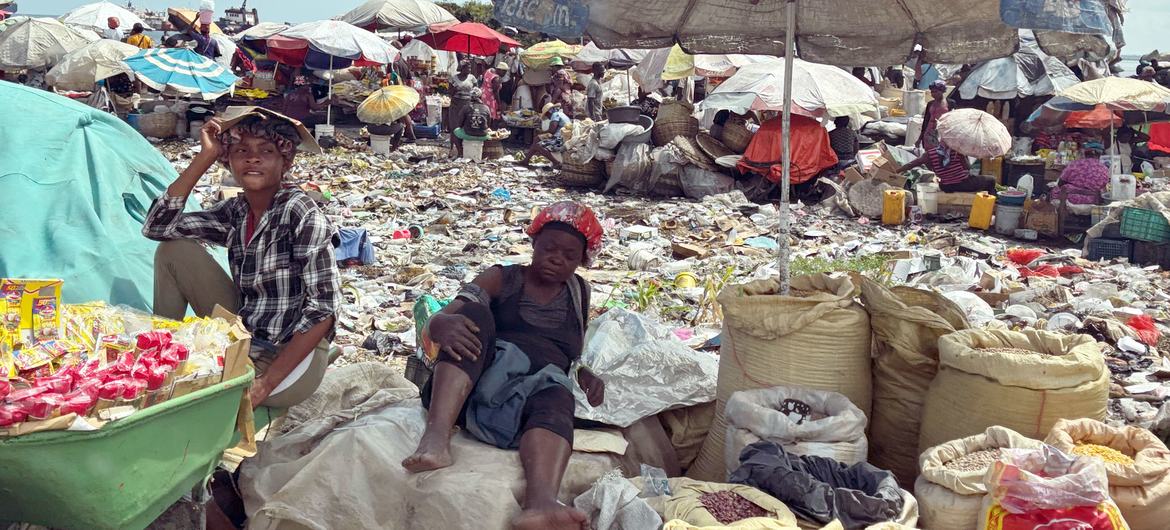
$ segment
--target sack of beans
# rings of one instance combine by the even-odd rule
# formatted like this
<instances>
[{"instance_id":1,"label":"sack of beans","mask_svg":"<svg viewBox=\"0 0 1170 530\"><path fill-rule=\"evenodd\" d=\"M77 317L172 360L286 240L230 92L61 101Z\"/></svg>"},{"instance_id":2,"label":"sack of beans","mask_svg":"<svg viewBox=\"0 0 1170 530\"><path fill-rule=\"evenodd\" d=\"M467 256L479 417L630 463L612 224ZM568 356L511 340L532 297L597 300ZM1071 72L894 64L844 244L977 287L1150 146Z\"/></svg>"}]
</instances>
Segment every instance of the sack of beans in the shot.
<instances>
[{"instance_id":1,"label":"sack of beans","mask_svg":"<svg viewBox=\"0 0 1170 530\"><path fill-rule=\"evenodd\" d=\"M866 417L848 398L838 393L794 387L780 386L775 388L742 391L733 393L726 406L727 438L725 444L726 469L733 470L738 467L740 454L747 445L763 440L777 443L793 454L829 457L848 465L866 461L867 454Z\"/></svg>"},{"instance_id":2,"label":"sack of beans","mask_svg":"<svg viewBox=\"0 0 1170 530\"><path fill-rule=\"evenodd\" d=\"M733 392L786 385L838 392L850 399L863 413L868 414L871 399L870 350L871 333L868 314L854 299L857 289L851 278L818 274L793 277L788 295L779 295L779 281L765 280L725 287L718 297L724 316L717 391L716 416L698 457L688 473L689 477L713 481L726 481L724 438L726 434L724 407Z\"/></svg>"},{"instance_id":3,"label":"sack of beans","mask_svg":"<svg viewBox=\"0 0 1170 530\"><path fill-rule=\"evenodd\" d=\"M1084 456L1095 456L1103 461L1108 479L1110 495L1133 530L1158 530L1170 527L1170 449L1149 430L1136 427L1113 427L1094 420L1058 420L1045 442L1067 453Z\"/></svg>"},{"instance_id":4,"label":"sack of beans","mask_svg":"<svg viewBox=\"0 0 1170 530\"><path fill-rule=\"evenodd\" d=\"M948 299L930 291L909 287L888 288L868 278L861 278L861 300L869 314L874 337L873 360L873 402L869 425L869 463L894 473L902 487L908 488L914 483L918 469L918 441L922 412L927 390L938 369L938 343L941 336L967 328L968 324L962 310Z\"/></svg>"},{"instance_id":5,"label":"sack of beans","mask_svg":"<svg viewBox=\"0 0 1170 530\"><path fill-rule=\"evenodd\" d=\"M972 329L945 335L939 340L940 368L927 393L918 445L921 450L953 440L979 433L994 425L1007 427L1027 437L1042 439L1060 418L1089 418L1101 420L1105 418L1110 382L1101 349L1094 339L1086 335L1066 335L1034 330L1019 332L1004 330Z\"/></svg>"},{"instance_id":6,"label":"sack of beans","mask_svg":"<svg viewBox=\"0 0 1170 530\"><path fill-rule=\"evenodd\" d=\"M1070 455L1046 444L1037 449L1003 449L1001 457L992 464L984 478L986 491L976 530L1061 530L1065 529L1130 530L1116 505L1110 498L1104 465L1096 458ZM1159 528L1166 528L1163 520Z\"/></svg>"},{"instance_id":7,"label":"sack of beans","mask_svg":"<svg viewBox=\"0 0 1170 530\"><path fill-rule=\"evenodd\" d=\"M727 526L742 520L761 517L775 520L783 526L797 527L796 518L782 502L758 489L750 486L735 484L714 483L686 480L671 488L672 494L665 501L662 514L664 521L681 520L700 527L712 527Z\"/></svg>"},{"instance_id":8,"label":"sack of beans","mask_svg":"<svg viewBox=\"0 0 1170 530\"><path fill-rule=\"evenodd\" d=\"M1027 438L1007 428L992 426L983 433L955 440L927 449L921 456L921 474L917 477L914 487L915 496L919 502L920 520L925 529L967 529L975 527L979 518L983 497L987 493L983 478L990 465L1002 455L1002 450L1008 448L1036 449L1043 445L1040 441Z\"/></svg>"}]
</instances>

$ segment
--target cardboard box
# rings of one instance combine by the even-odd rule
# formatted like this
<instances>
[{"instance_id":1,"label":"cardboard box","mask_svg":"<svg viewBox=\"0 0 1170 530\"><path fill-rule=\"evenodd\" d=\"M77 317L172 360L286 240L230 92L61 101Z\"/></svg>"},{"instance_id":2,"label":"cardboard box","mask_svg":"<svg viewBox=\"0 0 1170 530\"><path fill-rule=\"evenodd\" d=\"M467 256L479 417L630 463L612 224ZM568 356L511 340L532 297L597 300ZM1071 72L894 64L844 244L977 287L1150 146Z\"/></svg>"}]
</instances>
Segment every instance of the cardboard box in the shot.
<instances>
[{"instance_id":1,"label":"cardboard box","mask_svg":"<svg viewBox=\"0 0 1170 530\"><path fill-rule=\"evenodd\" d=\"M871 169L875 160L883 155L881 148L872 148L868 149L859 150L856 156L857 165L861 170L861 172L866 173Z\"/></svg>"},{"instance_id":2,"label":"cardboard box","mask_svg":"<svg viewBox=\"0 0 1170 530\"><path fill-rule=\"evenodd\" d=\"M866 178L854 167L848 167L844 172L844 179L846 183L853 183L860 182Z\"/></svg>"},{"instance_id":3,"label":"cardboard box","mask_svg":"<svg viewBox=\"0 0 1170 530\"><path fill-rule=\"evenodd\" d=\"M1024 228L1035 230L1040 234L1052 237L1059 235L1059 230L1058 213L1056 207L1048 203L1040 201L1034 201L1031 208L1024 213L1021 221Z\"/></svg>"},{"instance_id":4,"label":"cardboard box","mask_svg":"<svg viewBox=\"0 0 1170 530\"><path fill-rule=\"evenodd\" d=\"M870 177L879 182L885 183L897 189L905 189L908 178L898 173L886 169L876 164L869 173Z\"/></svg>"}]
</instances>

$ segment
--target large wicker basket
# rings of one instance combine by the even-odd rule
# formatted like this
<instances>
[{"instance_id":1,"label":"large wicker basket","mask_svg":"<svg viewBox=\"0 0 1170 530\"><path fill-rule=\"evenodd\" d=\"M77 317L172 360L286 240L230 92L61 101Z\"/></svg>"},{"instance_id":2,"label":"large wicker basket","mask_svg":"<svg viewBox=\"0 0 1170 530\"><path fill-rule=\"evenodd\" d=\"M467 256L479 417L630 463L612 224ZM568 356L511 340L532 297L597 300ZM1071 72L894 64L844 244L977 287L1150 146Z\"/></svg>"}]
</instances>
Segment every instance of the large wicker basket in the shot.
<instances>
[{"instance_id":1,"label":"large wicker basket","mask_svg":"<svg viewBox=\"0 0 1170 530\"><path fill-rule=\"evenodd\" d=\"M178 122L178 118L176 114L169 112L153 112L155 113L142 114L138 122L138 129L143 136L159 138L169 138L176 135L176 127Z\"/></svg>"},{"instance_id":2,"label":"large wicker basket","mask_svg":"<svg viewBox=\"0 0 1170 530\"><path fill-rule=\"evenodd\" d=\"M655 146L661 147L670 143L675 137L682 136L692 138L699 133L699 121L692 116L694 108L689 102L671 99L667 99L660 106L652 131L652 140Z\"/></svg>"},{"instance_id":3,"label":"large wicker basket","mask_svg":"<svg viewBox=\"0 0 1170 530\"><path fill-rule=\"evenodd\" d=\"M743 154L749 145L753 134L746 128L746 120L743 116L732 115L726 122L724 126L721 139L722 143L737 154Z\"/></svg>"},{"instance_id":4,"label":"large wicker basket","mask_svg":"<svg viewBox=\"0 0 1170 530\"><path fill-rule=\"evenodd\" d=\"M500 140L489 140L484 142L482 154L482 158L485 160L493 160L501 158L505 156L505 150L503 146L503 142Z\"/></svg>"},{"instance_id":5,"label":"large wicker basket","mask_svg":"<svg viewBox=\"0 0 1170 530\"><path fill-rule=\"evenodd\" d=\"M584 164L578 164L573 162L567 158L562 164L559 176L555 177L558 184L568 187L579 187L592 188L600 186L605 180L605 164L599 160L594 159Z\"/></svg>"}]
</instances>

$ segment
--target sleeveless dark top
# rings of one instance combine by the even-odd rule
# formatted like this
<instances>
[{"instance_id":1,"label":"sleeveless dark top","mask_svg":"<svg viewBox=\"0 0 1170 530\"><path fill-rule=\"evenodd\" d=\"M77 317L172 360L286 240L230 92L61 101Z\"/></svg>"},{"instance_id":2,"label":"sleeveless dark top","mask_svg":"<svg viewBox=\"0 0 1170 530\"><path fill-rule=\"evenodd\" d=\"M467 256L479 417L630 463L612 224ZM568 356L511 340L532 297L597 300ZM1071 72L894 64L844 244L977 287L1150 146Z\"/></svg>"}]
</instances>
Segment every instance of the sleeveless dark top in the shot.
<instances>
[{"instance_id":1,"label":"sleeveless dark top","mask_svg":"<svg viewBox=\"0 0 1170 530\"><path fill-rule=\"evenodd\" d=\"M502 293L491 300L491 309L495 319L497 338L513 343L528 355L532 363L531 374L549 364L553 364L567 371L571 363L580 356L583 346L583 333L572 298L567 287L547 305L539 305L524 295L524 266L508 266L502 268L504 276ZM537 325L524 318L523 313L531 313L534 309L564 316ZM542 325L559 321L559 325L549 327ZM573 281L582 281L574 275Z\"/></svg>"}]
</instances>

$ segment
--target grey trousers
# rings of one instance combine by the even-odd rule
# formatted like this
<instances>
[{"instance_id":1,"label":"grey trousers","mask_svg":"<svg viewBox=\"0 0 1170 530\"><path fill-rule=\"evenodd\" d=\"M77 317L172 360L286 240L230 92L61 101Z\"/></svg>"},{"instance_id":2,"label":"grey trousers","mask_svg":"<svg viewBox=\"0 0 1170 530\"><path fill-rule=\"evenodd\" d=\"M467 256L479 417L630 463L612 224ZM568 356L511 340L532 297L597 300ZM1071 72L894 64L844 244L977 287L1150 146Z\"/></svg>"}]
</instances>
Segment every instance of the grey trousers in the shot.
<instances>
[{"instance_id":1,"label":"grey trousers","mask_svg":"<svg viewBox=\"0 0 1170 530\"><path fill-rule=\"evenodd\" d=\"M199 317L209 316L217 304L236 314L240 307L239 292L231 278L200 243L192 240L174 240L161 243L155 252L154 311L156 315L182 321L189 305ZM323 339L310 355L308 368L296 381L286 388L272 394L260 405L273 408L287 408L302 402L314 393L322 380L329 361L330 342ZM258 376L264 374L277 356L276 352L253 348L250 354Z\"/></svg>"}]
</instances>

